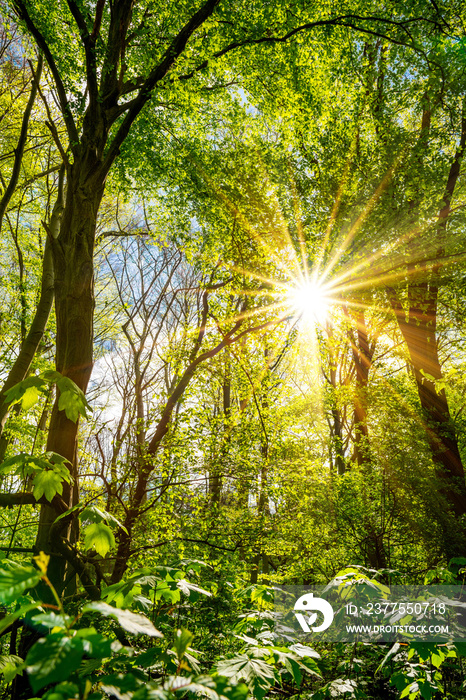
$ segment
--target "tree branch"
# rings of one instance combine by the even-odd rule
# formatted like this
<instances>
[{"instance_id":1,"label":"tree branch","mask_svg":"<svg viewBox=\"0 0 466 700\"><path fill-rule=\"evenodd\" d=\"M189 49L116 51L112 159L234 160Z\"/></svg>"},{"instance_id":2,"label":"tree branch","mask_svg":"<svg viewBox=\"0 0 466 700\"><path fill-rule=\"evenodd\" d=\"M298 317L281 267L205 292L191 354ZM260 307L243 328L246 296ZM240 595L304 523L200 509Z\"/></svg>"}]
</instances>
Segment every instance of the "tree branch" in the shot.
<instances>
[{"instance_id":1,"label":"tree branch","mask_svg":"<svg viewBox=\"0 0 466 700\"><path fill-rule=\"evenodd\" d=\"M79 137L78 132L71 110L63 83L60 74L49 47L44 37L34 23L27 10L23 0L13 0L14 7L18 15L24 22L29 31L34 38L39 48L43 53L46 59L54 79L69 139L73 153L78 155L79 149Z\"/></svg>"},{"instance_id":2,"label":"tree branch","mask_svg":"<svg viewBox=\"0 0 466 700\"><path fill-rule=\"evenodd\" d=\"M86 61L86 69L87 85L89 93L89 110L91 114L94 114L98 108L98 91L97 72L95 50L95 36L89 34L85 19L74 0L67 0L68 6L78 28L82 43L85 51Z\"/></svg>"},{"instance_id":3,"label":"tree branch","mask_svg":"<svg viewBox=\"0 0 466 700\"><path fill-rule=\"evenodd\" d=\"M177 59L181 55L194 32L211 16L220 0L207 0L201 8L197 11L180 31L168 48L157 67L153 70L143 84L131 107L128 111L111 144L106 155L103 166L104 172L108 172L119 153L120 148L127 136L133 123L146 103L150 99L153 89L167 74Z\"/></svg>"},{"instance_id":4,"label":"tree branch","mask_svg":"<svg viewBox=\"0 0 466 700\"><path fill-rule=\"evenodd\" d=\"M410 23L424 21L438 25L434 20L430 20L421 16L416 18L399 22L385 18L370 16L366 17L358 15L344 15L334 18L306 23L291 30L281 37L273 36L261 37L257 39L246 39L242 41L233 42L222 49L213 54L211 58L204 61L195 68L189 73L179 77L180 80L187 80L194 76L195 73L206 68L211 60L219 58L234 50L246 46L250 46L264 44L284 43L297 34L303 31L319 27L332 26L345 26L364 33L383 38L390 42L411 48L415 48L412 42L404 42L382 33L353 24L350 20L359 21L371 21L398 27L405 31L411 39L411 35L404 25Z\"/></svg>"},{"instance_id":5,"label":"tree branch","mask_svg":"<svg viewBox=\"0 0 466 700\"><path fill-rule=\"evenodd\" d=\"M51 502L46 499L44 495L37 500L32 492L16 492L18 493L4 494L0 494L0 507L5 507L9 508L21 505L34 505L38 504L51 506L56 510L59 515L67 511L69 507L61 497L57 493L54 497Z\"/></svg>"}]
</instances>

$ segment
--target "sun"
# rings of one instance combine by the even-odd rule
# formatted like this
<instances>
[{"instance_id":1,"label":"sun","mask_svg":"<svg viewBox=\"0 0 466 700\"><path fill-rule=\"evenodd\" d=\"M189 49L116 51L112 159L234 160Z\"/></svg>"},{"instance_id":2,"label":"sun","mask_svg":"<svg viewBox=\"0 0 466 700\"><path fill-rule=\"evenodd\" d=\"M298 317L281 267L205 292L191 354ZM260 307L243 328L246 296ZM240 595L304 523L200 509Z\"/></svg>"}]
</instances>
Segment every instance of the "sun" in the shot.
<instances>
[{"instance_id":1,"label":"sun","mask_svg":"<svg viewBox=\"0 0 466 700\"><path fill-rule=\"evenodd\" d=\"M295 314L300 316L306 322L323 325L328 317L331 303L326 289L324 285L318 281L313 280L309 280L293 285L289 290L287 294L287 302Z\"/></svg>"}]
</instances>

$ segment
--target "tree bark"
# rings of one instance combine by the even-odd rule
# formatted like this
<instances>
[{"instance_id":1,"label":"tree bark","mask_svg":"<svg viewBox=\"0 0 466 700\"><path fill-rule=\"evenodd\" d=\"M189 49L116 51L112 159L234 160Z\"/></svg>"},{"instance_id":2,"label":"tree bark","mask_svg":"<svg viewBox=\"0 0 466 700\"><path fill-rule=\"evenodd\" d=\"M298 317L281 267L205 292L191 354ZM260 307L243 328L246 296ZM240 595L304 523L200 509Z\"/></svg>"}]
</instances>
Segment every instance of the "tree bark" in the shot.
<instances>
[{"instance_id":1,"label":"tree bark","mask_svg":"<svg viewBox=\"0 0 466 700\"><path fill-rule=\"evenodd\" d=\"M51 239L55 279L55 302L57 329L56 369L63 375L69 377L82 391L86 391L93 367L93 327L94 305L93 254L97 215L106 179L94 157L88 152L87 157L68 166L67 189L66 198L58 239ZM77 439L79 420L75 422L66 417L66 413L58 407L59 395L57 395L52 411L46 448L63 456L69 461L73 483L63 483L63 499L71 508L79 499L77 460ZM57 546L57 542L51 540L52 524L58 514L53 507L45 505L41 510L38 532L35 546L38 551L43 550L50 553L49 577L59 593L62 592L65 577L66 561ZM58 533L55 528L54 537L69 538L71 524L67 523Z\"/></svg>"},{"instance_id":2,"label":"tree bark","mask_svg":"<svg viewBox=\"0 0 466 700\"><path fill-rule=\"evenodd\" d=\"M221 500L222 483L223 479L222 476L225 470L225 463L227 456L231 430L230 420L231 410L231 373L229 349L225 347L225 356L224 373L222 387L222 405L223 427L223 435L220 446L214 457L214 461L209 474L209 487L210 497L212 504L219 504Z\"/></svg>"},{"instance_id":3,"label":"tree bark","mask_svg":"<svg viewBox=\"0 0 466 700\"><path fill-rule=\"evenodd\" d=\"M389 300L396 316L399 327L408 349L411 364L413 368L419 397L423 413L426 432L433 459L437 467L437 472L442 484L442 492L455 515L459 516L466 513L466 489L464 477L464 469L459 452L454 426L450 414L446 395L443 388L437 390L435 382L442 379L442 372L439 358L436 331L438 286L426 282L410 285L408 299L409 314L408 318L394 289L388 289Z\"/></svg>"},{"instance_id":4,"label":"tree bark","mask_svg":"<svg viewBox=\"0 0 466 700\"><path fill-rule=\"evenodd\" d=\"M343 475L346 470L346 464L344 451L343 434L343 423L340 409L337 403L337 358L334 346L334 337L332 324L328 320L326 326L326 331L328 339L329 367L329 373L326 379L330 386L331 396L331 414L332 418L329 424L332 440L330 448L331 469L333 470L332 452L334 450L336 471L339 476Z\"/></svg>"},{"instance_id":5,"label":"tree bark","mask_svg":"<svg viewBox=\"0 0 466 700\"><path fill-rule=\"evenodd\" d=\"M371 345L369 342L364 312L359 307L355 312L357 343L351 338L351 346L356 373L355 382L354 415L354 452L355 458L359 465L366 467L371 463L369 448L369 434L367 416L367 391L369 380L369 373L372 365L375 343Z\"/></svg>"},{"instance_id":6,"label":"tree bark","mask_svg":"<svg viewBox=\"0 0 466 700\"><path fill-rule=\"evenodd\" d=\"M132 0L124 0L115 4L111 12L106 44L102 64L97 65L96 46L102 16L96 14L93 31L89 33L86 18L75 1L68 4L86 56L86 90L89 101L80 130L74 118L60 70L49 45L23 0L14 0L14 6L48 63L54 82L70 145L71 159L62 153L67 169L67 195L58 239L52 245L55 280L55 303L57 323L57 343L56 364L57 370L74 381L82 391L86 391L93 365L93 316L94 312L93 259L97 215L104 189L106 177L135 121L156 87L169 73L177 59L185 50L192 35L213 13L220 0L207 0L188 20L167 47L159 62L142 82L136 96L126 104L118 105L118 99L125 94L121 78L126 68L123 57L133 6ZM71 508L78 498L78 476L76 462L76 444L79 421L72 422L58 409L58 395L52 411L47 447L68 459L74 485L64 484L63 498ZM62 591L64 580L64 560L51 538L52 524L57 514L52 507L44 506L41 511L36 547L49 550L52 556L49 566L50 577L58 592ZM155 452L167 428L173 406L169 406L149 447L149 452ZM146 466L136 489L138 499L147 482L148 474ZM124 113L124 117L108 143L111 125ZM70 533L55 528L54 535L66 540ZM183 392L192 377L189 373L184 379Z\"/></svg>"}]
</instances>

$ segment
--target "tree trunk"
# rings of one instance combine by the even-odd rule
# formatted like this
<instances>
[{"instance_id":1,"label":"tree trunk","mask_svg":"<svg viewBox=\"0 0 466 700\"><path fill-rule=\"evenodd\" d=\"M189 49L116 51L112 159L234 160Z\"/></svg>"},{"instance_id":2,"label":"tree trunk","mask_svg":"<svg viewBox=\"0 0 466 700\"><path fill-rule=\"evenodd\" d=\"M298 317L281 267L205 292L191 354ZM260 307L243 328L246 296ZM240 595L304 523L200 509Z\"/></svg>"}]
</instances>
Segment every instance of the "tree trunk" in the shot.
<instances>
[{"instance_id":1,"label":"tree trunk","mask_svg":"<svg viewBox=\"0 0 466 700\"><path fill-rule=\"evenodd\" d=\"M189 363L177 383L173 388L168 398L157 426L147 448L147 459L143 468L139 471L129 507L126 511L124 522L125 529L120 529L118 535L118 544L114 568L112 574L112 584L120 581L128 565L128 560L131 554L131 541L133 528L140 514L140 508L146 493L148 481L154 468L154 462L153 458L157 453L164 437L168 431L173 412L184 394L199 365L205 361L214 357L225 348L242 337L242 333L235 336L243 322L242 318L238 319L233 326L216 346L199 354L204 336L209 311L208 302L208 293L204 291L202 317L199 326L199 332L189 357ZM262 329L261 325L252 330ZM247 334L251 329L242 332ZM169 483L162 488L167 489Z\"/></svg>"},{"instance_id":2,"label":"tree trunk","mask_svg":"<svg viewBox=\"0 0 466 700\"><path fill-rule=\"evenodd\" d=\"M369 381L369 374L372 366L376 343L376 338L370 343L368 334L364 310L358 307L354 313L356 325L356 342L351 332L350 337L353 359L356 371L355 382L354 415L354 456L359 466L369 479L368 485L370 490L374 481L371 476L373 467L370 449L369 433L367 415L367 392ZM365 491L366 487L363 483L363 497L365 508L363 519L366 535L365 540L367 561L369 566L377 569L386 568L387 559L384 541L384 526L378 522L378 517L373 517L371 505L372 494ZM346 308L345 313L349 316Z\"/></svg>"},{"instance_id":3,"label":"tree trunk","mask_svg":"<svg viewBox=\"0 0 466 700\"><path fill-rule=\"evenodd\" d=\"M413 368L419 397L424 417L424 423L433 459L437 467L437 473L442 483L442 492L456 516L466 514L466 489L464 477L464 469L459 452L455 431L451 418L444 388L436 389L435 382L443 378L438 353L436 329L438 286L425 282L410 285L408 293L408 305L409 309L407 317L394 289L389 289L389 299L396 316L400 330L407 345L411 364Z\"/></svg>"},{"instance_id":4,"label":"tree trunk","mask_svg":"<svg viewBox=\"0 0 466 700\"><path fill-rule=\"evenodd\" d=\"M360 466L366 467L370 465L369 436L367 417L367 390L375 346L369 343L364 313L363 309L358 309L355 313L357 339L357 343L351 340L353 359L356 371L354 409L354 452L356 460Z\"/></svg>"},{"instance_id":5,"label":"tree trunk","mask_svg":"<svg viewBox=\"0 0 466 700\"><path fill-rule=\"evenodd\" d=\"M333 337L333 328L330 322L327 320L326 330L328 338L328 348L330 365L329 374L326 378L331 388L331 417L330 426L332 441L330 449L335 455L335 464L338 475L343 475L346 470L346 464L344 452L343 435L343 424L340 410L337 403L337 358L334 348Z\"/></svg>"},{"instance_id":6,"label":"tree trunk","mask_svg":"<svg viewBox=\"0 0 466 700\"><path fill-rule=\"evenodd\" d=\"M220 449L215 456L214 463L209 475L209 491L212 504L219 504L221 500L222 484L223 479L222 476L225 470L225 462L227 457L230 438L231 427L230 423L231 409L231 374L229 349L225 348L225 358L224 374L222 388L222 404L223 426L223 436Z\"/></svg>"},{"instance_id":7,"label":"tree trunk","mask_svg":"<svg viewBox=\"0 0 466 700\"><path fill-rule=\"evenodd\" d=\"M97 214L103 192L104 179L99 171L97 163L91 159L78 161L68 167L67 194L58 239L52 241L52 247L55 276L55 300L57 331L56 367L59 372L73 381L85 393L91 375L93 364L93 326L94 304L93 255ZM52 410L46 450L54 451L67 459L73 480L71 484L63 483L63 499L71 508L79 499L77 460L77 437L79 420L75 422L66 417L65 411L58 409L58 395ZM58 549L58 543L50 540L52 524L58 514L52 506L42 506L35 549L47 551L52 555L49 567L49 577L59 593L63 590L66 573L66 561ZM69 538L71 525L64 524L59 536Z\"/></svg>"}]
</instances>

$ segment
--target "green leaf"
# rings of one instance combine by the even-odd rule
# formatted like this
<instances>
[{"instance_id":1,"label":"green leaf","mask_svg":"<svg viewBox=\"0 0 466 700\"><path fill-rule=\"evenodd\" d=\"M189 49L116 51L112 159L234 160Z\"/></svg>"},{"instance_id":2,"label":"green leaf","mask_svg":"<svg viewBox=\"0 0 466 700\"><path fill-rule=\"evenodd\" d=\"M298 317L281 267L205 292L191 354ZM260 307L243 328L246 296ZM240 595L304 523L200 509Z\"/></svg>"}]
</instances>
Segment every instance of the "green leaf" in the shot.
<instances>
[{"instance_id":1,"label":"green leaf","mask_svg":"<svg viewBox=\"0 0 466 700\"><path fill-rule=\"evenodd\" d=\"M38 389L33 386L28 388L27 388L23 395L21 402L21 406L22 410L26 411L30 409L38 400L40 395Z\"/></svg>"},{"instance_id":2,"label":"green leaf","mask_svg":"<svg viewBox=\"0 0 466 700\"><path fill-rule=\"evenodd\" d=\"M310 647L308 646L297 643L297 644L292 645L288 648L293 651L299 656L303 658L307 657L312 658L321 659L320 654Z\"/></svg>"},{"instance_id":3,"label":"green leaf","mask_svg":"<svg viewBox=\"0 0 466 700\"><path fill-rule=\"evenodd\" d=\"M251 691L256 697L263 698L268 690L275 682L275 675L274 670L271 666L261 659L251 658L245 654L242 654L230 659L220 661L217 665L217 673L230 679L233 685L241 681L245 681Z\"/></svg>"},{"instance_id":4,"label":"green leaf","mask_svg":"<svg viewBox=\"0 0 466 700\"><path fill-rule=\"evenodd\" d=\"M177 676L169 679L166 685L172 692L183 694L192 693L196 696L201 697L206 697L210 700L245 700L249 693L248 687L244 683L230 684L226 678L219 676L214 677L210 676L199 676L194 678L190 677Z\"/></svg>"},{"instance_id":5,"label":"green leaf","mask_svg":"<svg viewBox=\"0 0 466 700\"><path fill-rule=\"evenodd\" d=\"M401 671L397 671L391 675L390 680L390 684L395 686L398 691L402 691L406 686L410 684L410 679L405 672Z\"/></svg>"},{"instance_id":6,"label":"green leaf","mask_svg":"<svg viewBox=\"0 0 466 700\"><path fill-rule=\"evenodd\" d=\"M338 678L327 685L328 691L328 695L325 697L338 698L342 696L347 695L352 698L365 698L366 694L358 689L356 681L349 679L344 679Z\"/></svg>"},{"instance_id":7,"label":"green leaf","mask_svg":"<svg viewBox=\"0 0 466 700\"><path fill-rule=\"evenodd\" d=\"M44 700L78 700L83 697L85 697L89 700L96 700L95 694L87 695L87 693L83 696L80 691L79 686L76 684L65 681L56 685L43 696ZM98 700L101 700L101 696L99 693Z\"/></svg>"},{"instance_id":8,"label":"green leaf","mask_svg":"<svg viewBox=\"0 0 466 700\"><path fill-rule=\"evenodd\" d=\"M23 659L18 656L9 654L11 655L0 655L0 674L2 674L6 683L10 683L18 674L22 674L24 667Z\"/></svg>"},{"instance_id":9,"label":"green leaf","mask_svg":"<svg viewBox=\"0 0 466 700\"><path fill-rule=\"evenodd\" d=\"M427 680L419 679L418 683L419 689L421 696L424 700L432 700L433 696L436 694L438 689L434 686Z\"/></svg>"},{"instance_id":10,"label":"green leaf","mask_svg":"<svg viewBox=\"0 0 466 700\"><path fill-rule=\"evenodd\" d=\"M68 616L67 616L50 611L46 613L41 613L32 617L32 622L41 624L52 629L56 627L59 628L66 628L66 623L70 623L72 619Z\"/></svg>"},{"instance_id":11,"label":"green leaf","mask_svg":"<svg viewBox=\"0 0 466 700\"><path fill-rule=\"evenodd\" d=\"M95 506L94 504L83 509L79 517L82 522L87 521L94 523L98 523L103 522L117 527L121 529L127 533L127 530L121 522L114 516L110 513L102 510Z\"/></svg>"},{"instance_id":12,"label":"green leaf","mask_svg":"<svg viewBox=\"0 0 466 700\"><path fill-rule=\"evenodd\" d=\"M115 608L101 601L97 601L84 605L83 612L97 612L106 617L114 617L124 629L132 634L145 634L154 637L161 637L163 636L154 626L150 620L141 614Z\"/></svg>"},{"instance_id":13,"label":"green leaf","mask_svg":"<svg viewBox=\"0 0 466 700\"><path fill-rule=\"evenodd\" d=\"M300 687L303 678L300 667L298 662L288 657L284 659L284 664L286 668L291 674L296 684Z\"/></svg>"},{"instance_id":14,"label":"green leaf","mask_svg":"<svg viewBox=\"0 0 466 700\"><path fill-rule=\"evenodd\" d=\"M46 499L51 502L54 496L59 492L60 496L63 492L63 481L61 476L55 472L50 470L45 470L36 474L33 480L33 491L34 497L38 500L45 494Z\"/></svg>"},{"instance_id":15,"label":"green leaf","mask_svg":"<svg viewBox=\"0 0 466 700\"><path fill-rule=\"evenodd\" d=\"M49 684L67 680L74 671L78 669L84 652L82 640L77 637L70 638L60 633L55 633L41 639L30 649L25 661L30 683L35 693Z\"/></svg>"},{"instance_id":16,"label":"green leaf","mask_svg":"<svg viewBox=\"0 0 466 700\"><path fill-rule=\"evenodd\" d=\"M70 472L66 465L68 460L54 452L50 451L38 456L35 456L24 453L20 453L5 460L0 466L0 473L7 474L14 472L14 473L23 477L30 476L35 476L38 472L47 471L52 471L61 477L61 479L70 483L72 479Z\"/></svg>"},{"instance_id":17,"label":"green leaf","mask_svg":"<svg viewBox=\"0 0 466 700\"><path fill-rule=\"evenodd\" d=\"M376 674L378 674L380 670L381 670L388 660L398 652L400 648L400 644L397 642L393 644L393 645L387 653L382 661L376 670Z\"/></svg>"},{"instance_id":18,"label":"green leaf","mask_svg":"<svg viewBox=\"0 0 466 700\"><path fill-rule=\"evenodd\" d=\"M191 583L185 579L177 580L177 586L181 591L187 595L190 595L190 592L200 593L207 596L211 596L210 592L203 589L196 585Z\"/></svg>"},{"instance_id":19,"label":"green leaf","mask_svg":"<svg viewBox=\"0 0 466 700\"><path fill-rule=\"evenodd\" d=\"M403 688L405 689L400 693L400 700L410 695L415 693L419 690L419 686L417 682L415 682Z\"/></svg>"},{"instance_id":20,"label":"green leaf","mask_svg":"<svg viewBox=\"0 0 466 700\"><path fill-rule=\"evenodd\" d=\"M92 548L104 558L111 548L115 546L115 539L112 530L104 523L93 523L86 527L84 533L85 539L84 543L86 551Z\"/></svg>"},{"instance_id":21,"label":"green leaf","mask_svg":"<svg viewBox=\"0 0 466 700\"><path fill-rule=\"evenodd\" d=\"M27 410L39 399L39 392L43 393L46 387L46 384L42 378L37 376L31 376L16 384L5 392L5 398L4 403L13 404L21 402L23 410Z\"/></svg>"},{"instance_id":22,"label":"green leaf","mask_svg":"<svg viewBox=\"0 0 466 700\"><path fill-rule=\"evenodd\" d=\"M23 476L24 467L26 466L31 459L30 455L23 453L18 454L8 458L0 465L0 473L5 475L9 474L13 472L22 476Z\"/></svg>"},{"instance_id":23,"label":"green leaf","mask_svg":"<svg viewBox=\"0 0 466 700\"><path fill-rule=\"evenodd\" d=\"M55 523L64 518L67 517L72 513L82 508L82 505L83 504L79 503L74 506L58 516L57 517L54 521L54 523Z\"/></svg>"},{"instance_id":24,"label":"green leaf","mask_svg":"<svg viewBox=\"0 0 466 700\"><path fill-rule=\"evenodd\" d=\"M59 410L64 410L67 418L76 423L80 414L87 419L87 409L92 412L92 408L87 401L84 394L74 382L67 377L62 377L55 382L60 392L58 403Z\"/></svg>"},{"instance_id":25,"label":"green leaf","mask_svg":"<svg viewBox=\"0 0 466 700\"><path fill-rule=\"evenodd\" d=\"M50 384L56 384L63 376L62 374L54 370L48 370L42 373L41 372L41 377L47 382Z\"/></svg>"},{"instance_id":26,"label":"green leaf","mask_svg":"<svg viewBox=\"0 0 466 700\"><path fill-rule=\"evenodd\" d=\"M85 652L88 656L99 659L106 658L110 658L112 654L111 640L98 633L94 628L83 628L76 631L76 636L82 639Z\"/></svg>"},{"instance_id":27,"label":"green leaf","mask_svg":"<svg viewBox=\"0 0 466 700\"><path fill-rule=\"evenodd\" d=\"M41 574L35 568L22 566L10 560L1 562L0 575L0 603L9 603L17 599L26 589L34 587L38 584L41 578Z\"/></svg>"},{"instance_id":28,"label":"green leaf","mask_svg":"<svg viewBox=\"0 0 466 700\"><path fill-rule=\"evenodd\" d=\"M80 413L78 402L76 399L76 395L70 392L64 392L59 396L58 404L59 410L64 410L67 418L75 422L78 420Z\"/></svg>"},{"instance_id":29,"label":"green leaf","mask_svg":"<svg viewBox=\"0 0 466 700\"><path fill-rule=\"evenodd\" d=\"M179 629L176 631L173 649L175 650L178 660L182 659L190 645L194 637L194 635L189 631L185 629Z\"/></svg>"},{"instance_id":30,"label":"green leaf","mask_svg":"<svg viewBox=\"0 0 466 700\"><path fill-rule=\"evenodd\" d=\"M175 604L179 602L181 597L180 591L179 587L174 589L170 587L169 583L165 581L159 581L156 587L155 600L158 601L163 599L170 603Z\"/></svg>"},{"instance_id":31,"label":"green leaf","mask_svg":"<svg viewBox=\"0 0 466 700\"><path fill-rule=\"evenodd\" d=\"M274 589L272 587L262 584L264 585L253 585L251 592L251 603L256 601L269 603L273 602L274 593Z\"/></svg>"},{"instance_id":32,"label":"green leaf","mask_svg":"<svg viewBox=\"0 0 466 700\"><path fill-rule=\"evenodd\" d=\"M112 673L114 674L102 676L99 680L101 689L104 693L120 700L125 700L133 697L133 692L137 690L140 684L135 676L131 673L122 674L120 673ZM161 693L160 698L165 697ZM147 698L147 695L143 695L143 698Z\"/></svg>"}]
</instances>

